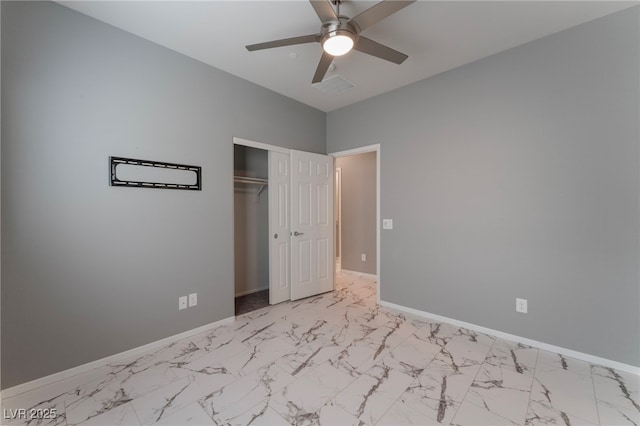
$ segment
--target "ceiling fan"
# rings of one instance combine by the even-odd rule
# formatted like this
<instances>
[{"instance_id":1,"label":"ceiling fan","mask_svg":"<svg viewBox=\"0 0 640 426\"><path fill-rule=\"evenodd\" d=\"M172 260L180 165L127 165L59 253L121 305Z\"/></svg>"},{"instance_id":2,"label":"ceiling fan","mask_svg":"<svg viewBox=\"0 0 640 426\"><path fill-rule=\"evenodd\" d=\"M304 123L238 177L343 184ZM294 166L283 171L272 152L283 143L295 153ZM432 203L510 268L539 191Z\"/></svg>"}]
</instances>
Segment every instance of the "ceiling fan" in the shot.
<instances>
[{"instance_id":1,"label":"ceiling fan","mask_svg":"<svg viewBox=\"0 0 640 426\"><path fill-rule=\"evenodd\" d=\"M416 1L384 0L352 18L345 17L339 13L340 4L344 0L309 0L321 22L321 28L320 33L277 40L245 46L247 50L252 51L315 42L321 43L323 50L321 58L312 81L313 84L322 81L334 57L343 55L353 49L400 65L409 56L383 45L361 35L362 31ZM336 6L337 12L332 8L331 3Z\"/></svg>"}]
</instances>

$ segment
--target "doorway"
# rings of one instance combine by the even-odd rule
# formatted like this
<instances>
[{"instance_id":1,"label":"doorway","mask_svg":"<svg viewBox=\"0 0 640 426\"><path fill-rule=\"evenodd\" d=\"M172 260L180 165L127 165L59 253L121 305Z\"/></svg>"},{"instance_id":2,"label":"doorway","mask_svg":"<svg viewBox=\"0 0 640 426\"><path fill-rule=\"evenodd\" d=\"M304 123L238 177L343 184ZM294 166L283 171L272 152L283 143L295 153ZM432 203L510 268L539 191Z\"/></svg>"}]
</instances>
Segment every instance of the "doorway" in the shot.
<instances>
[{"instance_id":1,"label":"doorway","mask_svg":"<svg viewBox=\"0 0 640 426\"><path fill-rule=\"evenodd\" d=\"M235 309L236 315L242 314L268 306L269 302L269 232L268 213L269 193L266 189L268 185L268 151L261 149L239 145L234 145L234 282Z\"/></svg>"},{"instance_id":2,"label":"doorway","mask_svg":"<svg viewBox=\"0 0 640 426\"><path fill-rule=\"evenodd\" d=\"M334 290L334 233L332 227L334 214L333 209L333 181L334 159L330 156L282 148L234 137L234 279L236 302L236 315L289 300L295 300Z\"/></svg>"},{"instance_id":3,"label":"doorway","mask_svg":"<svg viewBox=\"0 0 640 426\"><path fill-rule=\"evenodd\" d=\"M233 137L234 155L234 288L236 307L235 314L239 315L290 299L290 283L289 260L290 244L289 221L290 150L267 144ZM238 202L239 194L243 191L248 193L244 200ZM239 185L245 188L237 190Z\"/></svg>"},{"instance_id":4,"label":"doorway","mask_svg":"<svg viewBox=\"0 0 640 426\"><path fill-rule=\"evenodd\" d=\"M336 261L335 263L336 273L341 272L341 244L342 228L341 230L342 222L341 216L342 206L342 187L341 180L342 172L341 168L337 166L337 162L336 160L335 180L334 195L335 193L334 206L335 234L335 253Z\"/></svg>"},{"instance_id":5,"label":"doorway","mask_svg":"<svg viewBox=\"0 0 640 426\"><path fill-rule=\"evenodd\" d=\"M356 149L334 153L330 154L336 159L335 164L336 181L334 202L336 206L335 228L336 232L336 271L340 276L355 275L376 280L376 297L378 304L380 299L380 199L380 145L372 145Z\"/></svg>"}]
</instances>

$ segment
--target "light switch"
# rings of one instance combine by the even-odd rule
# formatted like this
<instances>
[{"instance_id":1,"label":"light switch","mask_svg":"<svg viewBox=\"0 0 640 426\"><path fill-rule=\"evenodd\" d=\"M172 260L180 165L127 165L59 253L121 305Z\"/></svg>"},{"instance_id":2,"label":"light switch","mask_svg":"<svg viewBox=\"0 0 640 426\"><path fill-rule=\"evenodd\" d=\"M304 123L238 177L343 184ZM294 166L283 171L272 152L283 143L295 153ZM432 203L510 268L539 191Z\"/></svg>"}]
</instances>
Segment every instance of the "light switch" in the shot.
<instances>
[{"instance_id":1,"label":"light switch","mask_svg":"<svg viewBox=\"0 0 640 426\"><path fill-rule=\"evenodd\" d=\"M389 229L387 230L393 229L393 220L391 219L383 219L383 229Z\"/></svg>"},{"instance_id":2,"label":"light switch","mask_svg":"<svg viewBox=\"0 0 640 426\"><path fill-rule=\"evenodd\" d=\"M182 310L187 308L187 296L183 296L179 297L179 310Z\"/></svg>"}]
</instances>

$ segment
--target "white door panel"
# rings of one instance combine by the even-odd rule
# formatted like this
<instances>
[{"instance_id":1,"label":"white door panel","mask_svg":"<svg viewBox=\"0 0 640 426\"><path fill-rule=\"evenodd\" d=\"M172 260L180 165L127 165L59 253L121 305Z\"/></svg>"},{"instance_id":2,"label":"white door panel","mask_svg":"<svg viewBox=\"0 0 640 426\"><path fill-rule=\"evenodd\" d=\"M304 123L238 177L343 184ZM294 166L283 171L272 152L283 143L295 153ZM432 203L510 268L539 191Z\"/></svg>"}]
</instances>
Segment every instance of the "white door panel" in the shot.
<instances>
[{"instance_id":1,"label":"white door panel","mask_svg":"<svg viewBox=\"0 0 640 426\"><path fill-rule=\"evenodd\" d=\"M279 152L269 151L268 177L269 181L268 193L269 199L269 246L270 280L269 303L274 304L290 299L290 250L289 217L290 156Z\"/></svg>"},{"instance_id":2,"label":"white door panel","mask_svg":"<svg viewBox=\"0 0 640 426\"><path fill-rule=\"evenodd\" d=\"M333 269L334 265L333 226L333 157L292 150L291 155L291 235L291 299L294 300L333 290Z\"/></svg>"}]
</instances>

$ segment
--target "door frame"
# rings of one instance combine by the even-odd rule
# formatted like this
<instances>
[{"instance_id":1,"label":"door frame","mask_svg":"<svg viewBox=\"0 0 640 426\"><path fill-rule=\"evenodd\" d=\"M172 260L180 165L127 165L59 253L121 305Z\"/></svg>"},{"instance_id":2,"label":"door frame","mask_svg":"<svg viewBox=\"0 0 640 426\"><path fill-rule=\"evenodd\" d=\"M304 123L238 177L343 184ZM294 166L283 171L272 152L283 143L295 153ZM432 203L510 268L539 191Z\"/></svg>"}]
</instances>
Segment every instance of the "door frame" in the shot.
<instances>
[{"instance_id":1,"label":"door frame","mask_svg":"<svg viewBox=\"0 0 640 426\"><path fill-rule=\"evenodd\" d=\"M342 169L338 167L335 167L335 191L337 192L334 196L334 201L336 204L335 209L333 209L337 211L337 216L333 219L338 222L338 225L334 241L337 237L338 245L338 250L339 254L334 261L340 258L339 269L336 261L336 273L342 271L342 261L341 263L342 255Z\"/></svg>"},{"instance_id":2,"label":"door frame","mask_svg":"<svg viewBox=\"0 0 640 426\"><path fill-rule=\"evenodd\" d=\"M376 288L376 300L377 304L380 304L380 273L381 269L380 256L380 251L381 241L380 237L381 229L380 203L381 161L381 148L380 144L374 144L353 149L329 153L327 154L336 158L344 157L371 152L376 152Z\"/></svg>"},{"instance_id":3,"label":"door frame","mask_svg":"<svg viewBox=\"0 0 640 426\"><path fill-rule=\"evenodd\" d=\"M290 154L290 149L284 148L277 146L263 143L250 140L244 139L237 137L233 137L233 144L238 145L261 149L269 151L274 151L286 154Z\"/></svg>"}]
</instances>

